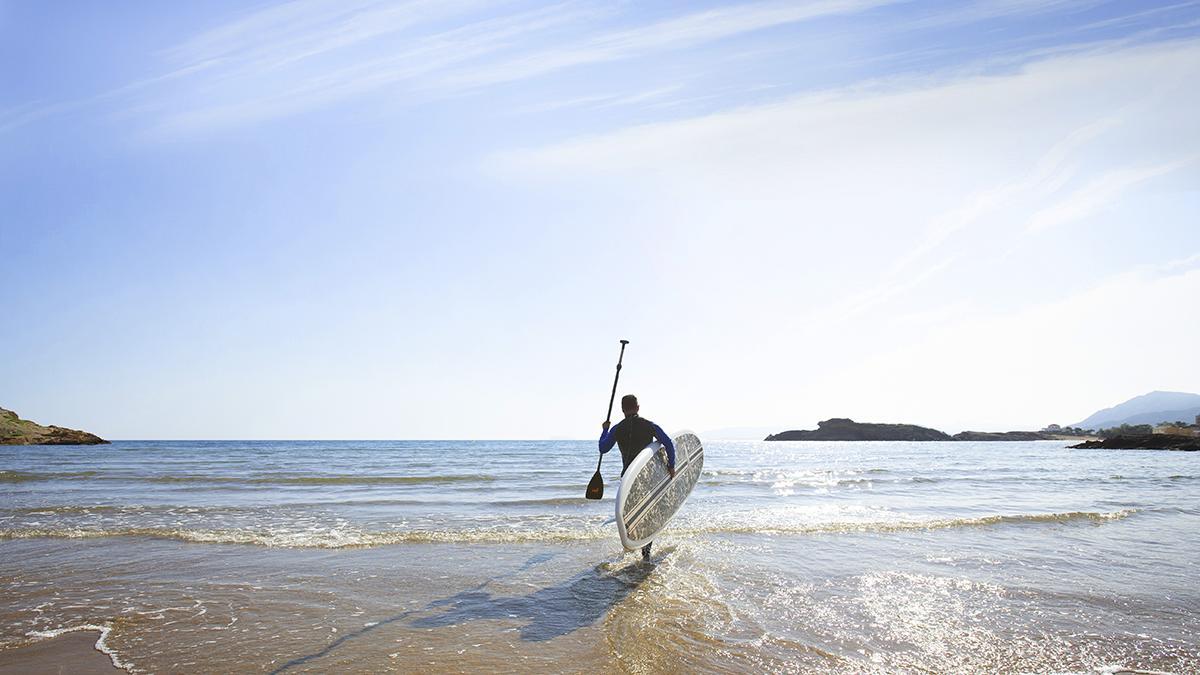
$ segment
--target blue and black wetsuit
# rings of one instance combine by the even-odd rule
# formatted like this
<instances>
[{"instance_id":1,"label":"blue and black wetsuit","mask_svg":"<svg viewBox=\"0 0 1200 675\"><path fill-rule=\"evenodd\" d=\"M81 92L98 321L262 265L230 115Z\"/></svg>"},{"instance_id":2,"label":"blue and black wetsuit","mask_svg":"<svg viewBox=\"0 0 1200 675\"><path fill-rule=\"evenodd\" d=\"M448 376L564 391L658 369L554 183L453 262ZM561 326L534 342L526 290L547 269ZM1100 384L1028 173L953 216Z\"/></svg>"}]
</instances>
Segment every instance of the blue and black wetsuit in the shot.
<instances>
[{"instance_id":1,"label":"blue and black wetsuit","mask_svg":"<svg viewBox=\"0 0 1200 675\"><path fill-rule=\"evenodd\" d=\"M675 466L675 450L671 438L656 424L639 416L634 415L619 422L601 435L599 442L600 453L606 453L616 444L620 449L623 461L622 475L636 456L655 438L665 446L670 468Z\"/></svg>"}]
</instances>

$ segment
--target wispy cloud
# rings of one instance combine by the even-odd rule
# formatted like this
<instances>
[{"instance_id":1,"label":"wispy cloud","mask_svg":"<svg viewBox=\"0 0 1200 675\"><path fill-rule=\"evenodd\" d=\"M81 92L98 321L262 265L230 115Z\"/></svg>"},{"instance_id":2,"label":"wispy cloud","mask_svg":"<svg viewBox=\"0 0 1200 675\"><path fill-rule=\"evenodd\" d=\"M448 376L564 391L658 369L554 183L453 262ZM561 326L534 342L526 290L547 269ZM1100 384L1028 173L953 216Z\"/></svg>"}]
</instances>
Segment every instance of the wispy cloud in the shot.
<instances>
[{"instance_id":1,"label":"wispy cloud","mask_svg":"<svg viewBox=\"0 0 1200 675\"><path fill-rule=\"evenodd\" d=\"M551 101L521 107L516 111L522 113L538 113L555 111L572 108L607 108L638 104L661 99L669 94L679 91L683 86L677 84L631 93L611 93L591 95Z\"/></svg>"},{"instance_id":2,"label":"wispy cloud","mask_svg":"<svg viewBox=\"0 0 1200 675\"><path fill-rule=\"evenodd\" d=\"M1029 237L1027 223L1062 226L1095 216L1103 205L1125 197L1154 178L1187 167L1196 153L1197 121L1181 113L1199 103L1198 93L1186 84L1200 74L1200 41L1184 42L1047 58L1013 73L878 82L874 89L848 88L693 118L649 124L498 155L487 166L510 181L624 180L631 194L666 195L654 208L662 220L686 219L692 231L730 226L773 247L756 252L768 269L777 250L872 252L870 272L856 275L847 270L821 269L843 283L805 308L803 322L846 320L946 284L939 277L972 278L972 268L1002 255ZM820 255L806 259L805 267L822 266ZM686 194L686 206L675 205Z\"/></svg>"},{"instance_id":3,"label":"wispy cloud","mask_svg":"<svg viewBox=\"0 0 1200 675\"><path fill-rule=\"evenodd\" d=\"M911 266L922 263L929 254L935 251L953 235L974 224L1013 207L1022 200L1057 191L1074 174L1078 167L1069 161L1074 155L1108 131L1119 125L1122 119L1116 115L1110 115L1091 121L1073 130L1049 148L1037 161L1029 172L1023 177L981 190L967 197L963 205L935 218L918 244L898 259L891 269L891 275L905 275Z\"/></svg>"},{"instance_id":4,"label":"wispy cloud","mask_svg":"<svg viewBox=\"0 0 1200 675\"><path fill-rule=\"evenodd\" d=\"M582 65L635 58L658 52L689 48L743 33L833 14L857 11L882 4L886 0L830 0L802 3L753 3L684 15L637 28L611 31L546 47L527 47L531 43L561 40L553 31L569 28L575 33L606 12L588 5L570 3L468 22L452 29L404 37L375 50L380 36L399 34L423 21L468 9L472 3L412 2L397 6L348 8L315 0L293 7L272 8L205 33L170 53L187 68L202 68L208 72L193 83L216 103L189 105L182 112L165 111L162 128L176 131L269 118L403 84L410 99L421 100L534 77ZM613 94L612 103L631 100L635 94Z\"/></svg>"},{"instance_id":5,"label":"wispy cloud","mask_svg":"<svg viewBox=\"0 0 1200 675\"><path fill-rule=\"evenodd\" d=\"M544 75L558 70L590 64L629 59L665 51L684 49L746 33L831 15L852 13L891 3L897 0L827 0L812 2L758 3L698 12L637 28L604 33L583 41L580 45L561 46L532 52L492 66L477 68L447 77L446 84L452 88L490 85Z\"/></svg>"},{"instance_id":6,"label":"wispy cloud","mask_svg":"<svg viewBox=\"0 0 1200 675\"><path fill-rule=\"evenodd\" d=\"M869 30L892 36L914 31L943 31L991 21L1046 15L1077 16L1099 0L975 0L943 6L922 6L902 0L759 0L692 11L648 10L577 0L546 6L497 5L479 0L293 0L241 13L183 38L179 44L151 56L160 60L158 72L102 92L61 101L27 102L0 118L0 129L11 129L48 117L94 106L119 119L131 119L162 134L189 133L293 115L381 92L399 106L455 97L586 67L633 68L666 54L723 48L737 38L811 23L813 34L794 34L791 44L804 44L810 39L836 41L846 31ZM543 104L526 104L525 109L559 110L581 106L619 106L652 101L662 106L685 100L713 99L728 108L746 104L729 83L670 98L685 86L678 79L653 82L615 75L606 83L630 82L628 91L607 85L603 94L584 91ZM1144 26L1144 21L1165 17L1176 30L1197 3L1181 2L1166 7L1116 9L1117 16L1084 24L1067 22L1052 48L1040 43L1054 36L1019 33L1005 38L992 55L994 60L1005 53L1016 64L1039 56L1038 49L1079 48L1060 44L1062 34ZM954 42L915 50L910 41L882 51L849 54L836 65L848 72L874 64L917 69L933 62L962 62L972 47ZM737 67L751 72L779 55L779 44L760 42ZM819 22L865 16L862 29ZM780 95L805 89L803 81L779 88Z\"/></svg>"},{"instance_id":7,"label":"wispy cloud","mask_svg":"<svg viewBox=\"0 0 1200 675\"><path fill-rule=\"evenodd\" d=\"M1038 211L1031 216L1026 227L1028 232L1036 232L1083 219L1117 200L1126 190L1149 179L1169 173L1194 162L1197 156L1151 166L1115 169L1098 176L1052 205Z\"/></svg>"},{"instance_id":8,"label":"wispy cloud","mask_svg":"<svg viewBox=\"0 0 1200 675\"><path fill-rule=\"evenodd\" d=\"M578 21L591 10L566 11L557 6L473 22L460 27L410 38L384 50L333 64L328 63L282 76L273 72L282 58L275 49L271 58L257 60L247 64L239 62L183 90L181 99L159 96L150 99L149 106L159 106L159 132L176 133L270 119L406 83L413 89L419 89L418 81L422 78L512 47L533 34ZM304 58L293 54L289 59L297 63ZM198 91L205 92L203 97L195 97Z\"/></svg>"}]
</instances>

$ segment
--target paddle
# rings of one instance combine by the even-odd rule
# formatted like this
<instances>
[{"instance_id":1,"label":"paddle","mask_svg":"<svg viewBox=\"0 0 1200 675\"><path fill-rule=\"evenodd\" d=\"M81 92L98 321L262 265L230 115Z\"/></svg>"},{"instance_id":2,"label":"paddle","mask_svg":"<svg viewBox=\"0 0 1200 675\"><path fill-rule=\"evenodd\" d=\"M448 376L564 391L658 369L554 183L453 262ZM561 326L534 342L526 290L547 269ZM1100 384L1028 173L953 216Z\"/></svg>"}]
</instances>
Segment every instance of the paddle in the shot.
<instances>
[{"instance_id":1,"label":"paddle","mask_svg":"<svg viewBox=\"0 0 1200 675\"><path fill-rule=\"evenodd\" d=\"M602 500L604 488L604 482L600 471L603 455L602 453L599 458L596 471L588 485L585 494L586 499ZM611 422L611 413L623 360L623 354L625 347L630 341L621 339L621 348L612 390L606 418L606 422Z\"/></svg>"}]
</instances>

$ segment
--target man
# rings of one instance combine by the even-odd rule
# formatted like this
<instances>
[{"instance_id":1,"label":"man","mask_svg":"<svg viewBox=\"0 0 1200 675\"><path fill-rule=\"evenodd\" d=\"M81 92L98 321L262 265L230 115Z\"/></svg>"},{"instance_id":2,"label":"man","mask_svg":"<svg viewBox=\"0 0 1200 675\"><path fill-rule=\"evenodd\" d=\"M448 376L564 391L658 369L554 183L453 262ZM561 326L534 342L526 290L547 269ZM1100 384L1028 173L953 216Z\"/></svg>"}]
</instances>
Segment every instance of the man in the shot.
<instances>
[{"instance_id":1,"label":"man","mask_svg":"<svg viewBox=\"0 0 1200 675\"><path fill-rule=\"evenodd\" d=\"M656 424L639 416L639 405L635 395L624 395L621 401L621 407L625 418L610 429L609 422L605 421L602 425L603 430L599 442L600 454L607 453L615 444L619 447L623 461L622 477L633 460L652 440L658 440L665 448L668 459L668 471L673 479L675 475L675 449L671 438ZM649 559L652 541L642 548L643 559Z\"/></svg>"}]
</instances>

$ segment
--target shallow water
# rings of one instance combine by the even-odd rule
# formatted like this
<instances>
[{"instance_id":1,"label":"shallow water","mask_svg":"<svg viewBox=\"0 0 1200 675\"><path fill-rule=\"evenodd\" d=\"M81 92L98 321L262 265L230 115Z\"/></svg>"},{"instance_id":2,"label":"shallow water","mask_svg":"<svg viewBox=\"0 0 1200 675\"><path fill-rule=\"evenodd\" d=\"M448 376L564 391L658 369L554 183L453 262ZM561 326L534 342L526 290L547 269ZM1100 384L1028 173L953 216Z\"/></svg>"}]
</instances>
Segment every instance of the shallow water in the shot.
<instances>
[{"instance_id":1,"label":"shallow water","mask_svg":"<svg viewBox=\"0 0 1200 675\"><path fill-rule=\"evenodd\" d=\"M592 442L118 442L111 446L0 448L0 648L81 626L107 627L106 644L122 664L141 671L337 671L510 669L656 671L1112 671L1123 668L1200 672L1200 453L1070 450L1061 443L710 443L697 490L658 542L650 564L622 552L612 521L619 457L606 458L607 498L598 504L581 498L596 459Z\"/></svg>"}]
</instances>

